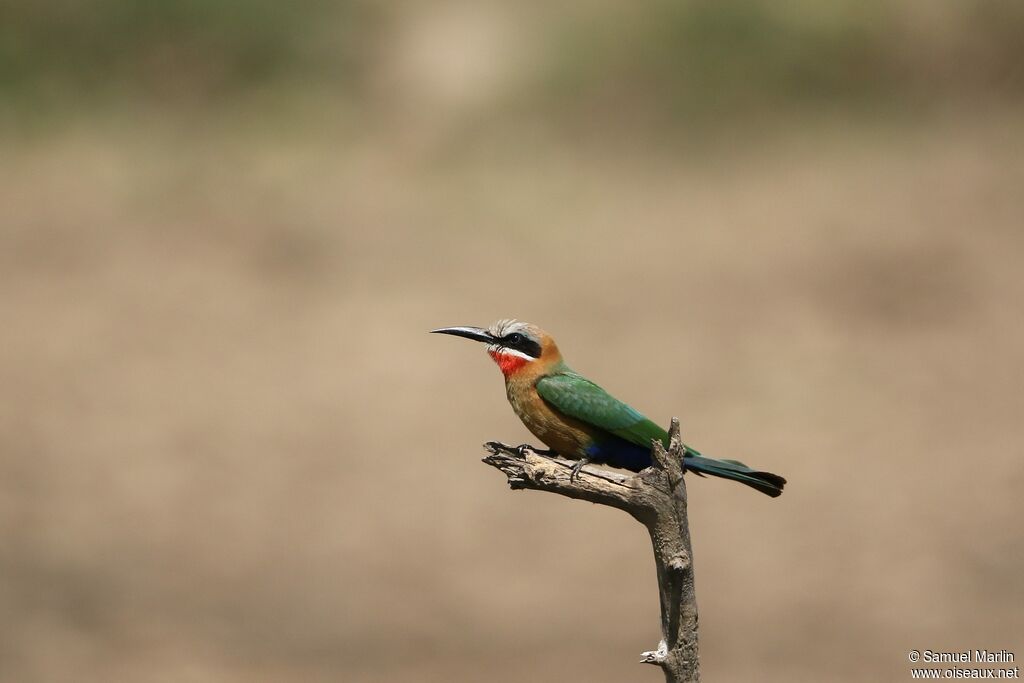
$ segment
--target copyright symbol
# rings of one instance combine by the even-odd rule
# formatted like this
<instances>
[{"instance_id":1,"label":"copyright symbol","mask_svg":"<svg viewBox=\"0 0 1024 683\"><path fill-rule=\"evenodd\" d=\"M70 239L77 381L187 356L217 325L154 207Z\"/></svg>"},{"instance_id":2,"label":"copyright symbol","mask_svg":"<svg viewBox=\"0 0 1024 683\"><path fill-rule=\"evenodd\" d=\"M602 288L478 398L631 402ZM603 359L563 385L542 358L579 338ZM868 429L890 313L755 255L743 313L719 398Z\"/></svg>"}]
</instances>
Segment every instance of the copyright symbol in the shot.
<instances>
[{"instance_id":1,"label":"copyright symbol","mask_svg":"<svg viewBox=\"0 0 1024 683\"><path fill-rule=\"evenodd\" d=\"M908 655L909 661L911 662L915 662L919 661L921 654L918 650L911 650Z\"/></svg>"}]
</instances>

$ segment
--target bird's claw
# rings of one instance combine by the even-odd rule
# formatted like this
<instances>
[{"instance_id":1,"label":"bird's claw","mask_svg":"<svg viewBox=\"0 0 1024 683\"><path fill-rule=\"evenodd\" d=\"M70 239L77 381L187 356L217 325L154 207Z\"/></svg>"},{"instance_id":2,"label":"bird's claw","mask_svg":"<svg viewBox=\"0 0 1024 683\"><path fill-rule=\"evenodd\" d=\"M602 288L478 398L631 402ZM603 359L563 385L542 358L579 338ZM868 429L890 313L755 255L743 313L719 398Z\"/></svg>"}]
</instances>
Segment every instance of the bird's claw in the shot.
<instances>
[{"instance_id":1,"label":"bird's claw","mask_svg":"<svg viewBox=\"0 0 1024 683\"><path fill-rule=\"evenodd\" d=\"M577 461L576 462L571 469L570 476L570 482L573 482L578 477L580 472L585 465L590 461L584 458Z\"/></svg>"},{"instance_id":2,"label":"bird's claw","mask_svg":"<svg viewBox=\"0 0 1024 683\"><path fill-rule=\"evenodd\" d=\"M557 455L557 452L551 449L539 449L530 444L523 443L514 449L520 457L525 457L527 452L531 452L535 454L548 457L552 457Z\"/></svg>"}]
</instances>

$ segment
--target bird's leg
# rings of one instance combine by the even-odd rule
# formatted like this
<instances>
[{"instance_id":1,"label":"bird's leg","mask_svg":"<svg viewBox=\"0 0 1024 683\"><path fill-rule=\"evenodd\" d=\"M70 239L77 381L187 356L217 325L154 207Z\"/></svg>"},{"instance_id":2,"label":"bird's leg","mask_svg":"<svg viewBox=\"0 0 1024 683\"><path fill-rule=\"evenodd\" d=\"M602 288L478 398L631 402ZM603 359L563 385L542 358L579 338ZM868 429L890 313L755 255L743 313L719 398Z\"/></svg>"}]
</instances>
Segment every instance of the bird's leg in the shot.
<instances>
[{"instance_id":1,"label":"bird's leg","mask_svg":"<svg viewBox=\"0 0 1024 683\"><path fill-rule=\"evenodd\" d=\"M583 467L590 462L590 458L583 457L578 460L573 466L571 470L570 477L570 482L573 482L578 476Z\"/></svg>"}]
</instances>

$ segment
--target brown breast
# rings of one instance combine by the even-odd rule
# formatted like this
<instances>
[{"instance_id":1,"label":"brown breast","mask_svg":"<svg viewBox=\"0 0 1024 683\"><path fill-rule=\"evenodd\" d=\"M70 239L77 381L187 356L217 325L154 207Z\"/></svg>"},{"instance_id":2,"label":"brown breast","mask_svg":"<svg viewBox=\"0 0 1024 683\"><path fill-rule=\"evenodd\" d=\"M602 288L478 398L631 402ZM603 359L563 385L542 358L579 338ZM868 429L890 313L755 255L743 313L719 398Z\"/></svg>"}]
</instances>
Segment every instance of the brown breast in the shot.
<instances>
[{"instance_id":1,"label":"brown breast","mask_svg":"<svg viewBox=\"0 0 1024 683\"><path fill-rule=\"evenodd\" d=\"M546 403L536 390L536 378L523 376L509 377L506 381L506 391L508 399L514 411L530 432L550 448L567 458L576 459L584 457L587 448L592 442L587 425L575 419L556 412Z\"/></svg>"}]
</instances>

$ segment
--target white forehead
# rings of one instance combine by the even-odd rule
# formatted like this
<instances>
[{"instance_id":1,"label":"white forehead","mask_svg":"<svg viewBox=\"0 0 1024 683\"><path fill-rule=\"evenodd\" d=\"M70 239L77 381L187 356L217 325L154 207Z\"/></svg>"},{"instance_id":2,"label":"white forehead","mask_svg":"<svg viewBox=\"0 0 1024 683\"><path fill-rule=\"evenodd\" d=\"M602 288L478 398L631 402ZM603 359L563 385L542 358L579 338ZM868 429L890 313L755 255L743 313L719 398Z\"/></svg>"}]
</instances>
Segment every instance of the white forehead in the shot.
<instances>
[{"instance_id":1,"label":"white forehead","mask_svg":"<svg viewBox=\"0 0 1024 683\"><path fill-rule=\"evenodd\" d=\"M488 331L494 336L499 338L517 332L528 336L536 340L537 336L532 326L528 323L514 319L501 319L489 326Z\"/></svg>"}]
</instances>

